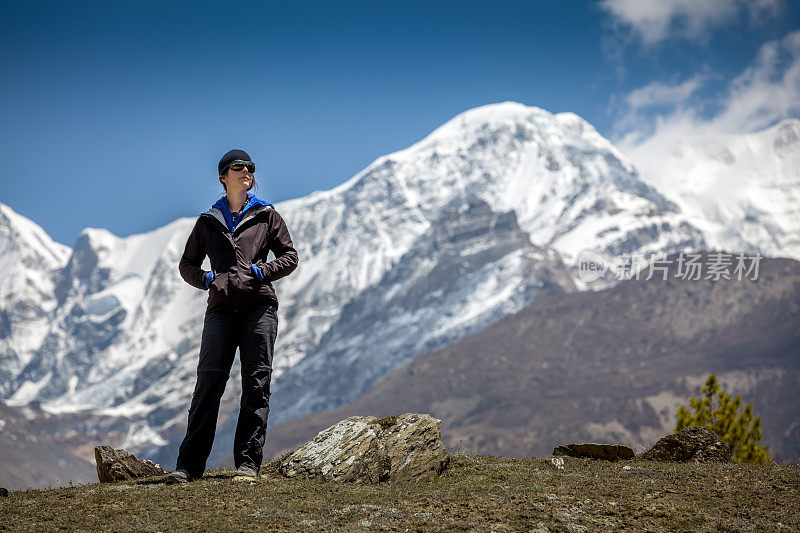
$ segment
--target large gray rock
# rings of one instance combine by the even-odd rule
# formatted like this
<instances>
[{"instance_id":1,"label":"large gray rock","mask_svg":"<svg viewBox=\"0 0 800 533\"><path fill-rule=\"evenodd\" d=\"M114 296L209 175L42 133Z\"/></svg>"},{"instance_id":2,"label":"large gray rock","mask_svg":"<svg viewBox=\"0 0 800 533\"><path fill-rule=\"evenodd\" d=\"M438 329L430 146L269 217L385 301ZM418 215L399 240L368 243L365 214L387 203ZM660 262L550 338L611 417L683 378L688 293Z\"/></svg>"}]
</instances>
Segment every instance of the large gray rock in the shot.
<instances>
[{"instance_id":1,"label":"large gray rock","mask_svg":"<svg viewBox=\"0 0 800 533\"><path fill-rule=\"evenodd\" d=\"M167 472L159 465L147 460L138 459L133 455L126 451L121 449L114 449L109 446L97 446L95 449L95 456L99 481L104 482L122 481L146 477L166 474Z\"/></svg>"},{"instance_id":2,"label":"large gray rock","mask_svg":"<svg viewBox=\"0 0 800 533\"><path fill-rule=\"evenodd\" d=\"M333 481L353 481L374 483L389 480L414 479L431 477L441 472L449 461L449 453L441 441L441 421L426 414L408 414L383 418L354 416L346 419L320 432L316 437L293 452L279 464L279 471L289 477L297 476L318 477Z\"/></svg>"},{"instance_id":3,"label":"large gray rock","mask_svg":"<svg viewBox=\"0 0 800 533\"><path fill-rule=\"evenodd\" d=\"M554 448L553 453L554 457L560 455L579 458L587 458L600 459L614 461L622 459L630 459L634 457L634 452L630 447L622 445L614 444L580 443L561 445Z\"/></svg>"},{"instance_id":4,"label":"large gray rock","mask_svg":"<svg viewBox=\"0 0 800 533\"><path fill-rule=\"evenodd\" d=\"M666 436L661 439L647 452L642 457L646 459L667 461L727 462L731 461L731 455L727 445L719 440L719 436L712 430L704 427L691 426L681 430L677 433Z\"/></svg>"}]
</instances>

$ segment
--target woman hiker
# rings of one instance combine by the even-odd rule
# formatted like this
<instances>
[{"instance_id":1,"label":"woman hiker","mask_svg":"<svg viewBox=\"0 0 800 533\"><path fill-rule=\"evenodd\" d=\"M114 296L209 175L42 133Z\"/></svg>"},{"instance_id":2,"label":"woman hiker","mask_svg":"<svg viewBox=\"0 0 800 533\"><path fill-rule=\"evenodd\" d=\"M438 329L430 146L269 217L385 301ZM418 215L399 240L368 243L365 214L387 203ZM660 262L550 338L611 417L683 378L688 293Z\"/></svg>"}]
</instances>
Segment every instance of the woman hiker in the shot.
<instances>
[{"instance_id":1,"label":"woman hiker","mask_svg":"<svg viewBox=\"0 0 800 533\"><path fill-rule=\"evenodd\" d=\"M262 460L269 406L273 353L278 323L277 313L278 303L272 282L289 274L297 268L298 256L285 223L274 207L248 191L255 185L255 164L244 150L230 150L219 160L218 173L226 194L207 211L200 214L187 241L179 266L181 277L195 288L209 291L204 320L197 372L197 380L189 410L187 431L178 454L176 469L166 480L173 483L190 481L203 475L214 438L219 407L237 347L240 352L242 388L240 409L234 439L235 479L256 479ZM202 271L201 265L206 255L210 258L211 272ZM269 251L274 253L274 260L267 261Z\"/></svg>"}]
</instances>

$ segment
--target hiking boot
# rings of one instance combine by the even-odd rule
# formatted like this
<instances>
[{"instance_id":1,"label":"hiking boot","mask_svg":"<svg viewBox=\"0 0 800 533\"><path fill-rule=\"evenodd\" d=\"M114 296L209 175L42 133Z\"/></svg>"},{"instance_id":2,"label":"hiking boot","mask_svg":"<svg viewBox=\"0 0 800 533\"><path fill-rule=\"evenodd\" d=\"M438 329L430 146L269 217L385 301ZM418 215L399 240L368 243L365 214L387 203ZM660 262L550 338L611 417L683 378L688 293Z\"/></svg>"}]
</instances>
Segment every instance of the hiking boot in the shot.
<instances>
[{"instance_id":1,"label":"hiking boot","mask_svg":"<svg viewBox=\"0 0 800 533\"><path fill-rule=\"evenodd\" d=\"M258 471L253 467L249 465L242 465L238 467L234 476L234 480L253 480L257 479L258 475Z\"/></svg>"},{"instance_id":2,"label":"hiking boot","mask_svg":"<svg viewBox=\"0 0 800 533\"><path fill-rule=\"evenodd\" d=\"M181 483L186 483L195 479L187 470L179 469L167 475L166 482L170 484Z\"/></svg>"}]
</instances>

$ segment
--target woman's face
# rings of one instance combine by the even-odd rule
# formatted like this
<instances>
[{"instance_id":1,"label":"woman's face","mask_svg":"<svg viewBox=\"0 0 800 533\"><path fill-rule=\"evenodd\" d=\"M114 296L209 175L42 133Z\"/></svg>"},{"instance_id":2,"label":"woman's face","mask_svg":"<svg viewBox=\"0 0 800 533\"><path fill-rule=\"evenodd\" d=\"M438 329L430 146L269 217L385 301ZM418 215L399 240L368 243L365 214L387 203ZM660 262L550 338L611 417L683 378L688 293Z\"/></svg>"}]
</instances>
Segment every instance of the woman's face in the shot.
<instances>
[{"instance_id":1,"label":"woman's face","mask_svg":"<svg viewBox=\"0 0 800 533\"><path fill-rule=\"evenodd\" d=\"M253 184L253 175L246 167L239 171L228 169L223 179L226 185L228 195L235 195L244 190L245 191Z\"/></svg>"}]
</instances>

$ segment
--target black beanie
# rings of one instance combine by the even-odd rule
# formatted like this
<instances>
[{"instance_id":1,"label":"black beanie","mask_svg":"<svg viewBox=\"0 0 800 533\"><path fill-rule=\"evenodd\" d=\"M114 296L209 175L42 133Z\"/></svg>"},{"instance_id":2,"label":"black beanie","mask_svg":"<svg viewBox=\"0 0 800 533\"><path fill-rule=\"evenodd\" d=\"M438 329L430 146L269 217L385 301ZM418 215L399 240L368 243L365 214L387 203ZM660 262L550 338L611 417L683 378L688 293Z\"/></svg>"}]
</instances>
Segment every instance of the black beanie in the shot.
<instances>
[{"instance_id":1,"label":"black beanie","mask_svg":"<svg viewBox=\"0 0 800 533\"><path fill-rule=\"evenodd\" d=\"M245 151L237 149L232 149L222 156L218 164L218 174L221 175L226 171L231 162L235 161L235 160L252 161L249 155Z\"/></svg>"}]
</instances>

